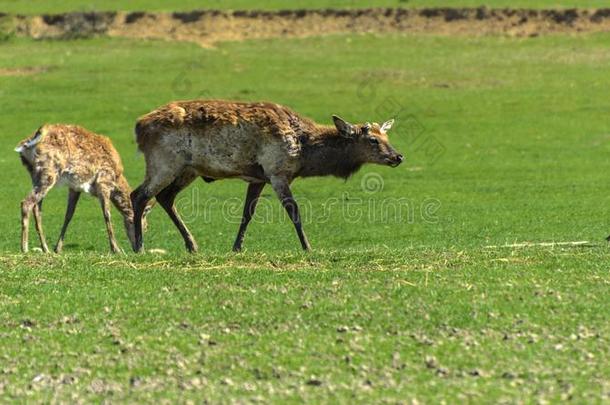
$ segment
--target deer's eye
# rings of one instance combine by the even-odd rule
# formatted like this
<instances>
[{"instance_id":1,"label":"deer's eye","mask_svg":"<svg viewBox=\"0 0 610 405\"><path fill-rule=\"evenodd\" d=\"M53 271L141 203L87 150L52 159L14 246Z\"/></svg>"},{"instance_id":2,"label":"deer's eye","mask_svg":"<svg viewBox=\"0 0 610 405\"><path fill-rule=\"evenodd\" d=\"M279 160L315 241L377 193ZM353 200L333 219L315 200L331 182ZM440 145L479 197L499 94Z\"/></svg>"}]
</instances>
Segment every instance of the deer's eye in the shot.
<instances>
[{"instance_id":1,"label":"deer's eye","mask_svg":"<svg viewBox=\"0 0 610 405\"><path fill-rule=\"evenodd\" d=\"M373 145L377 145L379 144L379 140L378 139L374 137L370 137L369 140L369 142Z\"/></svg>"}]
</instances>

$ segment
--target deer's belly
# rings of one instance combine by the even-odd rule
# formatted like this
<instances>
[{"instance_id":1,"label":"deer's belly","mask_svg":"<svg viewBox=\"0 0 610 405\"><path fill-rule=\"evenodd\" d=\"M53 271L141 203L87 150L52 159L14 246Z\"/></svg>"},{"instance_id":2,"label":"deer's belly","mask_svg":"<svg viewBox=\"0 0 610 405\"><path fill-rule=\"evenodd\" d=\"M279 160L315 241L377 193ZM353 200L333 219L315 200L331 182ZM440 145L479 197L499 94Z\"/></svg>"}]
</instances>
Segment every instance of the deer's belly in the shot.
<instances>
[{"instance_id":1,"label":"deer's belly","mask_svg":"<svg viewBox=\"0 0 610 405\"><path fill-rule=\"evenodd\" d=\"M73 175L69 173L61 174L57 184L60 186L66 186L71 189L78 192L92 193L93 185L95 178L83 178Z\"/></svg>"},{"instance_id":2,"label":"deer's belly","mask_svg":"<svg viewBox=\"0 0 610 405\"><path fill-rule=\"evenodd\" d=\"M207 161L193 166L196 170L199 176L208 177L213 179L234 178L240 178L246 181L267 181L263 168L257 164L240 164L227 165L222 162L211 162Z\"/></svg>"},{"instance_id":3,"label":"deer's belly","mask_svg":"<svg viewBox=\"0 0 610 405\"><path fill-rule=\"evenodd\" d=\"M195 141L192 150L192 165L200 171L211 177L218 178L235 177L239 177L252 171L252 167L256 165L257 149L256 143L236 137L236 138L225 139L221 142L216 139L199 139Z\"/></svg>"}]
</instances>

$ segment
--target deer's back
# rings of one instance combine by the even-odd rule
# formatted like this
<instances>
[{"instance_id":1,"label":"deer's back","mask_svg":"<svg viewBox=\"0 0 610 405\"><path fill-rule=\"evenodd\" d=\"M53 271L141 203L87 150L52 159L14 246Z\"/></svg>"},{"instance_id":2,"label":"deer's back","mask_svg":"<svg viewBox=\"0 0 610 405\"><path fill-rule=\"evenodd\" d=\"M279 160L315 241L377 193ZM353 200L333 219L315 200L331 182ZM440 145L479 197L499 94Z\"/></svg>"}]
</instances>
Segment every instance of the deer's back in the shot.
<instances>
[{"instance_id":1,"label":"deer's back","mask_svg":"<svg viewBox=\"0 0 610 405\"><path fill-rule=\"evenodd\" d=\"M158 160L174 161L178 159L200 169L200 173L215 177L224 177L239 176L257 166L265 167L294 158L299 154L298 138L299 126L308 124L308 122L286 107L270 103L247 103L212 100L197 100L170 103L142 117L138 122L136 128L136 139L140 150L147 154L155 154Z\"/></svg>"},{"instance_id":2,"label":"deer's back","mask_svg":"<svg viewBox=\"0 0 610 405\"><path fill-rule=\"evenodd\" d=\"M176 133L180 130L190 129L195 136L210 136L212 130L224 127L233 127L236 131L243 127L247 127L251 130L257 129L251 136L268 137L282 137L294 131L295 125L304 124L310 124L309 120L303 118L287 107L273 103L263 102L253 103L216 100L194 100L192 101L178 101L163 106L145 115L139 119L136 128L136 136L138 143L143 145L147 141L146 136L157 133Z\"/></svg>"}]
</instances>

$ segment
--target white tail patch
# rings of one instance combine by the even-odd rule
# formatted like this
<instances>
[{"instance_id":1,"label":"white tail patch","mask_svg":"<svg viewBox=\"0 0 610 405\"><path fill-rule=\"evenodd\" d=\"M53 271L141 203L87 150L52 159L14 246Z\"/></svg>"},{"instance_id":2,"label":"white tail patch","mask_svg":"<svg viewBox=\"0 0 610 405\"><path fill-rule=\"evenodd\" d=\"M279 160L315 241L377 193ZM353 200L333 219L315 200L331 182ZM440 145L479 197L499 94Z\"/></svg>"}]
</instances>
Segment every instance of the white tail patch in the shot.
<instances>
[{"instance_id":1,"label":"white tail patch","mask_svg":"<svg viewBox=\"0 0 610 405\"><path fill-rule=\"evenodd\" d=\"M26 148L27 149L31 148L37 144L42 140L43 136L42 132L38 131L33 138L29 140L15 148L15 151L19 153L23 152Z\"/></svg>"}]
</instances>

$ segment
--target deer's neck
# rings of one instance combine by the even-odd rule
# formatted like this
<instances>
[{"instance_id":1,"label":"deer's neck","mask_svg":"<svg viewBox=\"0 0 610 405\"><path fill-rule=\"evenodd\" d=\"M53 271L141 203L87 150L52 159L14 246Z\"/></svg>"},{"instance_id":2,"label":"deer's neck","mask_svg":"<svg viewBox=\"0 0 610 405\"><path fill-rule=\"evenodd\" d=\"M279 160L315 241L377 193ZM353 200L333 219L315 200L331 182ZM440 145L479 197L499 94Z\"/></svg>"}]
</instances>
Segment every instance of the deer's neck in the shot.
<instances>
[{"instance_id":1,"label":"deer's neck","mask_svg":"<svg viewBox=\"0 0 610 405\"><path fill-rule=\"evenodd\" d=\"M307 133L301 137L302 155L301 168L297 175L302 177L317 176L325 176L330 175L343 178L347 178L357 172L364 163L357 150L354 141L344 137L339 134L335 127L325 126L315 126Z\"/></svg>"},{"instance_id":2,"label":"deer's neck","mask_svg":"<svg viewBox=\"0 0 610 405\"><path fill-rule=\"evenodd\" d=\"M121 213L125 221L133 222L133 217L134 215L131 203L130 197L131 189L124 177L121 177L117 182L116 186L111 195L111 199L114 205Z\"/></svg>"}]
</instances>

